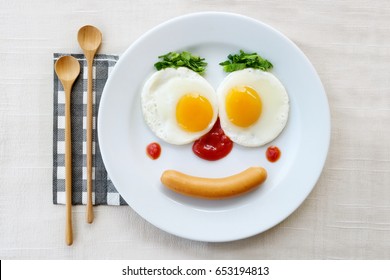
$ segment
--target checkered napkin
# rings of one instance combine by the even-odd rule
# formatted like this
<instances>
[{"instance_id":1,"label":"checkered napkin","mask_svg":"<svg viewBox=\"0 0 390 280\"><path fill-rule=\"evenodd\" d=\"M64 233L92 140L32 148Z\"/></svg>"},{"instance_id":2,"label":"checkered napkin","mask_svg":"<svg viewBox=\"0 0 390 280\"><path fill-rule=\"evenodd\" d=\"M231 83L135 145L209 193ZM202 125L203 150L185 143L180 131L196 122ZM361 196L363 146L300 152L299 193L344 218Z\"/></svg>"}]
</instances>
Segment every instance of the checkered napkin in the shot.
<instances>
[{"instance_id":1,"label":"checkered napkin","mask_svg":"<svg viewBox=\"0 0 390 280\"><path fill-rule=\"evenodd\" d=\"M71 130L72 136L72 203L75 205L86 204L87 200L87 169L86 152L87 86L87 63L83 54L70 54L80 62L81 66L81 71L79 76L73 86L71 96ZM93 180L93 205L126 205L126 203L116 190L106 171L99 148L96 126L99 105L103 89L107 79L118 59L118 56L99 54L95 56L93 67L93 115L94 119L92 136L93 142L92 178ZM54 80L53 147L53 204L65 204L65 96L62 85L54 71ZM54 53L54 64L59 57L67 54Z\"/></svg>"}]
</instances>

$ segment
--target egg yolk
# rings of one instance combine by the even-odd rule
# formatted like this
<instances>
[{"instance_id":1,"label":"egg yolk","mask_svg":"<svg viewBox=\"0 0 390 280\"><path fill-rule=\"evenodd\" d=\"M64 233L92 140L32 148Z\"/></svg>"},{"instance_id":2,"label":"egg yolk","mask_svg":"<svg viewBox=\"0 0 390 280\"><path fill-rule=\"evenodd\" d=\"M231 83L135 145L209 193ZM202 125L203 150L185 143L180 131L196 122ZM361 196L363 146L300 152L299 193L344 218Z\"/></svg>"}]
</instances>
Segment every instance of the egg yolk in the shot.
<instances>
[{"instance_id":1,"label":"egg yolk","mask_svg":"<svg viewBox=\"0 0 390 280\"><path fill-rule=\"evenodd\" d=\"M227 116L230 121L234 124L240 127L248 127L255 123L259 118L262 112L262 103L259 94L253 88L246 86L241 86L230 89L226 97L225 103Z\"/></svg>"},{"instance_id":2,"label":"egg yolk","mask_svg":"<svg viewBox=\"0 0 390 280\"><path fill-rule=\"evenodd\" d=\"M181 97L177 104L176 109L176 117L177 121L181 128L189 132L198 132L203 130L207 128L212 120L213 114L213 109L208 99L198 94L190 94L185 95Z\"/></svg>"}]
</instances>

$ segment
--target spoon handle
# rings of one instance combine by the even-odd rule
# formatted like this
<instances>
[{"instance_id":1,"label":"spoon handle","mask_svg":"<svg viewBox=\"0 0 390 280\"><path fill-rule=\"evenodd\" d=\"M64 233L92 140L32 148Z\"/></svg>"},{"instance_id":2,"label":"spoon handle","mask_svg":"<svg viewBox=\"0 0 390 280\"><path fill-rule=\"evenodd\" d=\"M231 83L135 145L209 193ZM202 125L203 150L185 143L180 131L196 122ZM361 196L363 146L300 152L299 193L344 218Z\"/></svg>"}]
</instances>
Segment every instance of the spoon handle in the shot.
<instances>
[{"instance_id":1,"label":"spoon handle","mask_svg":"<svg viewBox=\"0 0 390 280\"><path fill-rule=\"evenodd\" d=\"M92 198L92 150L93 149L92 144L93 119L93 101L92 80L93 60L93 56L88 55L87 58L88 77L87 78L88 82L87 87L87 222L92 223L94 219L93 207Z\"/></svg>"},{"instance_id":2,"label":"spoon handle","mask_svg":"<svg viewBox=\"0 0 390 280\"><path fill-rule=\"evenodd\" d=\"M70 108L71 96L71 86L66 86L64 87L66 101L65 102L65 174L66 172L65 181L66 205L66 241L67 245L72 245L73 241L72 216L72 166L71 143L71 112Z\"/></svg>"}]
</instances>

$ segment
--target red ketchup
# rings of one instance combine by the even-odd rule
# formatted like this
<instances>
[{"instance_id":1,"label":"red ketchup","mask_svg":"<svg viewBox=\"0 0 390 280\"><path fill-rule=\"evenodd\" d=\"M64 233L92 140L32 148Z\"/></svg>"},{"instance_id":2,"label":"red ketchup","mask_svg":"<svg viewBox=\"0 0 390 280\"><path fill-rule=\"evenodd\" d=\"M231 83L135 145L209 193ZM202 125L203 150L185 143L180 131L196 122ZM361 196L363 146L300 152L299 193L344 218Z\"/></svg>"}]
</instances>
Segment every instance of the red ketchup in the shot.
<instances>
[{"instance_id":1,"label":"red ketchup","mask_svg":"<svg viewBox=\"0 0 390 280\"><path fill-rule=\"evenodd\" d=\"M160 157L161 151L161 147L158 143L154 142L147 145L146 150L147 155L152 159L155 160Z\"/></svg>"},{"instance_id":2,"label":"red ketchup","mask_svg":"<svg viewBox=\"0 0 390 280\"><path fill-rule=\"evenodd\" d=\"M275 162L280 158L281 154L281 152L278 147L274 146L269 146L266 151L266 155L267 159L271 162Z\"/></svg>"},{"instance_id":3,"label":"red ketchup","mask_svg":"<svg viewBox=\"0 0 390 280\"><path fill-rule=\"evenodd\" d=\"M199 157L206 160L213 161L218 160L224 157L229 154L233 147L233 143L224 133L220 125L221 124L218 118L212 129L206 134L194 142L192 149L195 154Z\"/></svg>"}]
</instances>

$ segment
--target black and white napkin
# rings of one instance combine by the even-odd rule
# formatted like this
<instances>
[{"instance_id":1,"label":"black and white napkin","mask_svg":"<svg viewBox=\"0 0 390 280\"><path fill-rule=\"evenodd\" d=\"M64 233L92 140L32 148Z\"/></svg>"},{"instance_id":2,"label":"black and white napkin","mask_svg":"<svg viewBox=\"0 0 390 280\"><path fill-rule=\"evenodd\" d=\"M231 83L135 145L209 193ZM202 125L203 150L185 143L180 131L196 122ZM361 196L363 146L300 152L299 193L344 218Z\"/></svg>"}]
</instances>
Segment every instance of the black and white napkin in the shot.
<instances>
[{"instance_id":1,"label":"black and white napkin","mask_svg":"<svg viewBox=\"0 0 390 280\"><path fill-rule=\"evenodd\" d=\"M80 62L81 70L80 74L73 86L71 96L72 163L72 204L77 205L82 204L86 204L87 200L86 136L87 96L87 63L83 54L70 54ZM93 182L93 205L126 205L126 203L116 190L106 171L99 148L96 125L100 101L103 89L106 82L119 57L114 55L96 54L93 65L93 115L94 119L93 130L93 170L92 174ZM65 96L62 85L54 70L54 96L53 129L53 204L65 204ZM54 53L54 64L59 57L68 54Z\"/></svg>"}]
</instances>

